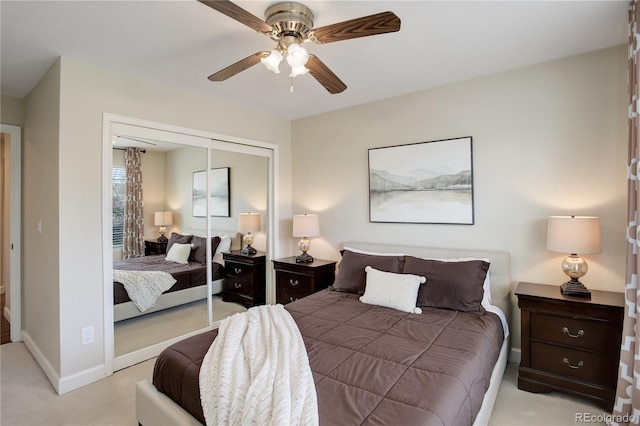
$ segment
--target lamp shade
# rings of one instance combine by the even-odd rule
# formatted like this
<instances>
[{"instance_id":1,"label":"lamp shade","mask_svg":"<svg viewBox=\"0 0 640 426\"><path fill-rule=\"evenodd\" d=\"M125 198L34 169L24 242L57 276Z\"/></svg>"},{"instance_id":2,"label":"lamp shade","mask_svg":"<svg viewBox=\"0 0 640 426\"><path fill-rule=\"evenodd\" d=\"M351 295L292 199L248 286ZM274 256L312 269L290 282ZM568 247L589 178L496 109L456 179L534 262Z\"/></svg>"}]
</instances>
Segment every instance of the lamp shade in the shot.
<instances>
[{"instance_id":1,"label":"lamp shade","mask_svg":"<svg viewBox=\"0 0 640 426\"><path fill-rule=\"evenodd\" d=\"M547 249L551 251L575 254L593 254L600 253L601 249L601 236L599 218L590 216L550 216L548 222L548 230Z\"/></svg>"},{"instance_id":2,"label":"lamp shade","mask_svg":"<svg viewBox=\"0 0 640 426\"><path fill-rule=\"evenodd\" d=\"M155 212L154 219L154 225L157 226L162 226L171 225L172 223L172 212L170 211L167 211L163 212Z\"/></svg>"},{"instance_id":3,"label":"lamp shade","mask_svg":"<svg viewBox=\"0 0 640 426\"><path fill-rule=\"evenodd\" d=\"M242 233L253 232L261 231L260 213L240 213L238 221L238 231Z\"/></svg>"},{"instance_id":4,"label":"lamp shade","mask_svg":"<svg viewBox=\"0 0 640 426\"><path fill-rule=\"evenodd\" d=\"M293 215L293 237L312 237L320 235L319 230L319 225L318 216L315 214L306 214L302 215Z\"/></svg>"}]
</instances>

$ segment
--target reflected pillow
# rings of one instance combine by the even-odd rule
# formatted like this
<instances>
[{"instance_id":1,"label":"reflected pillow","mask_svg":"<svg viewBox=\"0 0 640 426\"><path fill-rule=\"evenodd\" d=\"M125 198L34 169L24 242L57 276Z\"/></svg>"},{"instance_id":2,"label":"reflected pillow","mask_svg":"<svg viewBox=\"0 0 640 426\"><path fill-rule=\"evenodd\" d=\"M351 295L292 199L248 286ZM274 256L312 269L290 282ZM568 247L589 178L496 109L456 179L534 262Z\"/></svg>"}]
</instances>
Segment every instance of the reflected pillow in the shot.
<instances>
[{"instance_id":1,"label":"reflected pillow","mask_svg":"<svg viewBox=\"0 0 640 426\"><path fill-rule=\"evenodd\" d=\"M426 277L409 274L399 274L380 271L370 266L365 267L366 277L366 286L364 295L360 297L360 301L367 304L382 306L391 308L406 312L419 314L423 311L415 305L420 285L426 283Z\"/></svg>"},{"instance_id":2,"label":"reflected pillow","mask_svg":"<svg viewBox=\"0 0 640 426\"><path fill-rule=\"evenodd\" d=\"M220 240L218 245L214 253L213 261L220 263L223 263L223 259L222 252L229 252L231 248L231 238L228 234L219 236Z\"/></svg>"},{"instance_id":3,"label":"reflected pillow","mask_svg":"<svg viewBox=\"0 0 640 426\"><path fill-rule=\"evenodd\" d=\"M422 285L418 291L417 305L423 307L432 307L449 309L467 312L485 312L482 302L483 298L483 286L489 266L488 262L480 260L449 262L427 259L422 259L406 255L403 272L426 277L428 285Z\"/></svg>"},{"instance_id":4,"label":"reflected pillow","mask_svg":"<svg viewBox=\"0 0 640 426\"><path fill-rule=\"evenodd\" d=\"M203 237L193 236L191 240L192 249L189 257L189 261L196 262L205 265L206 263L206 238ZM213 256L220 242L220 237L216 236L211 238L211 252Z\"/></svg>"},{"instance_id":5,"label":"reflected pillow","mask_svg":"<svg viewBox=\"0 0 640 426\"><path fill-rule=\"evenodd\" d=\"M167 252L170 250L171 246L175 243L187 244L190 243L193 236L191 235L183 235L173 232L172 232L167 244Z\"/></svg>"},{"instance_id":6,"label":"reflected pillow","mask_svg":"<svg viewBox=\"0 0 640 426\"><path fill-rule=\"evenodd\" d=\"M171 247L167 253L165 260L182 264L188 264L188 261L191 250L192 249L191 244L174 243Z\"/></svg>"},{"instance_id":7,"label":"reflected pillow","mask_svg":"<svg viewBox=\"0 0 640 426\"><path fill-rule=\"evenodd\" d=\"M391 256L371 255L353 252L345 249L338 270L332 289L338 291L357 294L363 294L365 290L366 280L365 267L370 266L380 271L396 273L402 272L402 266L403 256Z\"/></svg>"}]
</instances>

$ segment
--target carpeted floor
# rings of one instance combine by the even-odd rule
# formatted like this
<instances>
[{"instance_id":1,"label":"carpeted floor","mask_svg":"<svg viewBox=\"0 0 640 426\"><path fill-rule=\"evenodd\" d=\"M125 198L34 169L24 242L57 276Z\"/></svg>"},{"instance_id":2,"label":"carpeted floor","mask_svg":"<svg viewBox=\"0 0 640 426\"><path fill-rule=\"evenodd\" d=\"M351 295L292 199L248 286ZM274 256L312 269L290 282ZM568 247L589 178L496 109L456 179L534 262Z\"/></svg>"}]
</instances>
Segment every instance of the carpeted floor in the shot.
<instances>
[{"instance_id":1,"label":"carpeted floor","mask_svg":"<svg viewBox=\"0 0 640 426\"><path fill-rule=\"evenodd\" d=\"M11 343L0 346L0 367L1 379L0 422L3 426L58 425L124 425L131 426L137 424L135 416L135 382L151 378L154 360L149 361L124 369L105 379L59 397L23 343ZM515 426L520 425L576 425L576 413L603 414L602 410L590 402L558 393L544 394L534 394L517 390L517 364L509 363L489 425Z\"/></svg>"}]
</instances>

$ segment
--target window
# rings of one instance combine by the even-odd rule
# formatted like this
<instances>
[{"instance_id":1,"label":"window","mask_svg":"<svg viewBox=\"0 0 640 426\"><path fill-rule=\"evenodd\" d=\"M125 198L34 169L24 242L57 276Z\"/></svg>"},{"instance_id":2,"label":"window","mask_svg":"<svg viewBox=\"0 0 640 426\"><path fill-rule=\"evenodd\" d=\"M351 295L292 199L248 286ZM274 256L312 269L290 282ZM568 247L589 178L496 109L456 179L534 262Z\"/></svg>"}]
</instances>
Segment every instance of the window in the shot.
<instances>
[{"instance_id":1,"label":"window","mask_svg":"<svg viewBox=\"0 0 640 426\"><path fill-rule=\"evenodd\" d=\"M121 247L123 244L123 236L124 218L125 202L126 198L125 187L126 174L125 167L121 166L114 166L112 169L112 178L113 204L112 208L113 226L113 247Z\"/></svg>"}]
</instances>

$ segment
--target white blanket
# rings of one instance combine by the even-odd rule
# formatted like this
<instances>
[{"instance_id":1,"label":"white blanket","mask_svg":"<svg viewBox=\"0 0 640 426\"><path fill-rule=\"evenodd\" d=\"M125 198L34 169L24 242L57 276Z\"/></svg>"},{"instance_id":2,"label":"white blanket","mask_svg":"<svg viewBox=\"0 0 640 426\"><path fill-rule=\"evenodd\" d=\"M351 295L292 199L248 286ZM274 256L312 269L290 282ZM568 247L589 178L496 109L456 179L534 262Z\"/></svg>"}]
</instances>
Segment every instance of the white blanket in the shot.
<instances>
[{"instance_id":1,"label":"white blanket","mask_svg":"<svg viewBox=\"0 0 640 426\"><path fill-rule=\"evenodd\" d=\"M142 312L144 312L151 307L155 305L158 296L175 284L176 280L171 274L161 271L133 271L113 270L113 280L122 283L130 298L136 307Z\"/></svg>"},{"instance_id":2,"label":"white blanket","mask_svg":"<svg viewBox=\"0 0 640 426\"><path fill-rule=\"evenodd\" d=\"M281 305L265 305L252 308L246 312L233 315L222 322L218 336L211 345L202 363L199 378L202 408L207 425L318 425L317 395L303 339L292 317Z\"/></svg>"}]
</instances>

